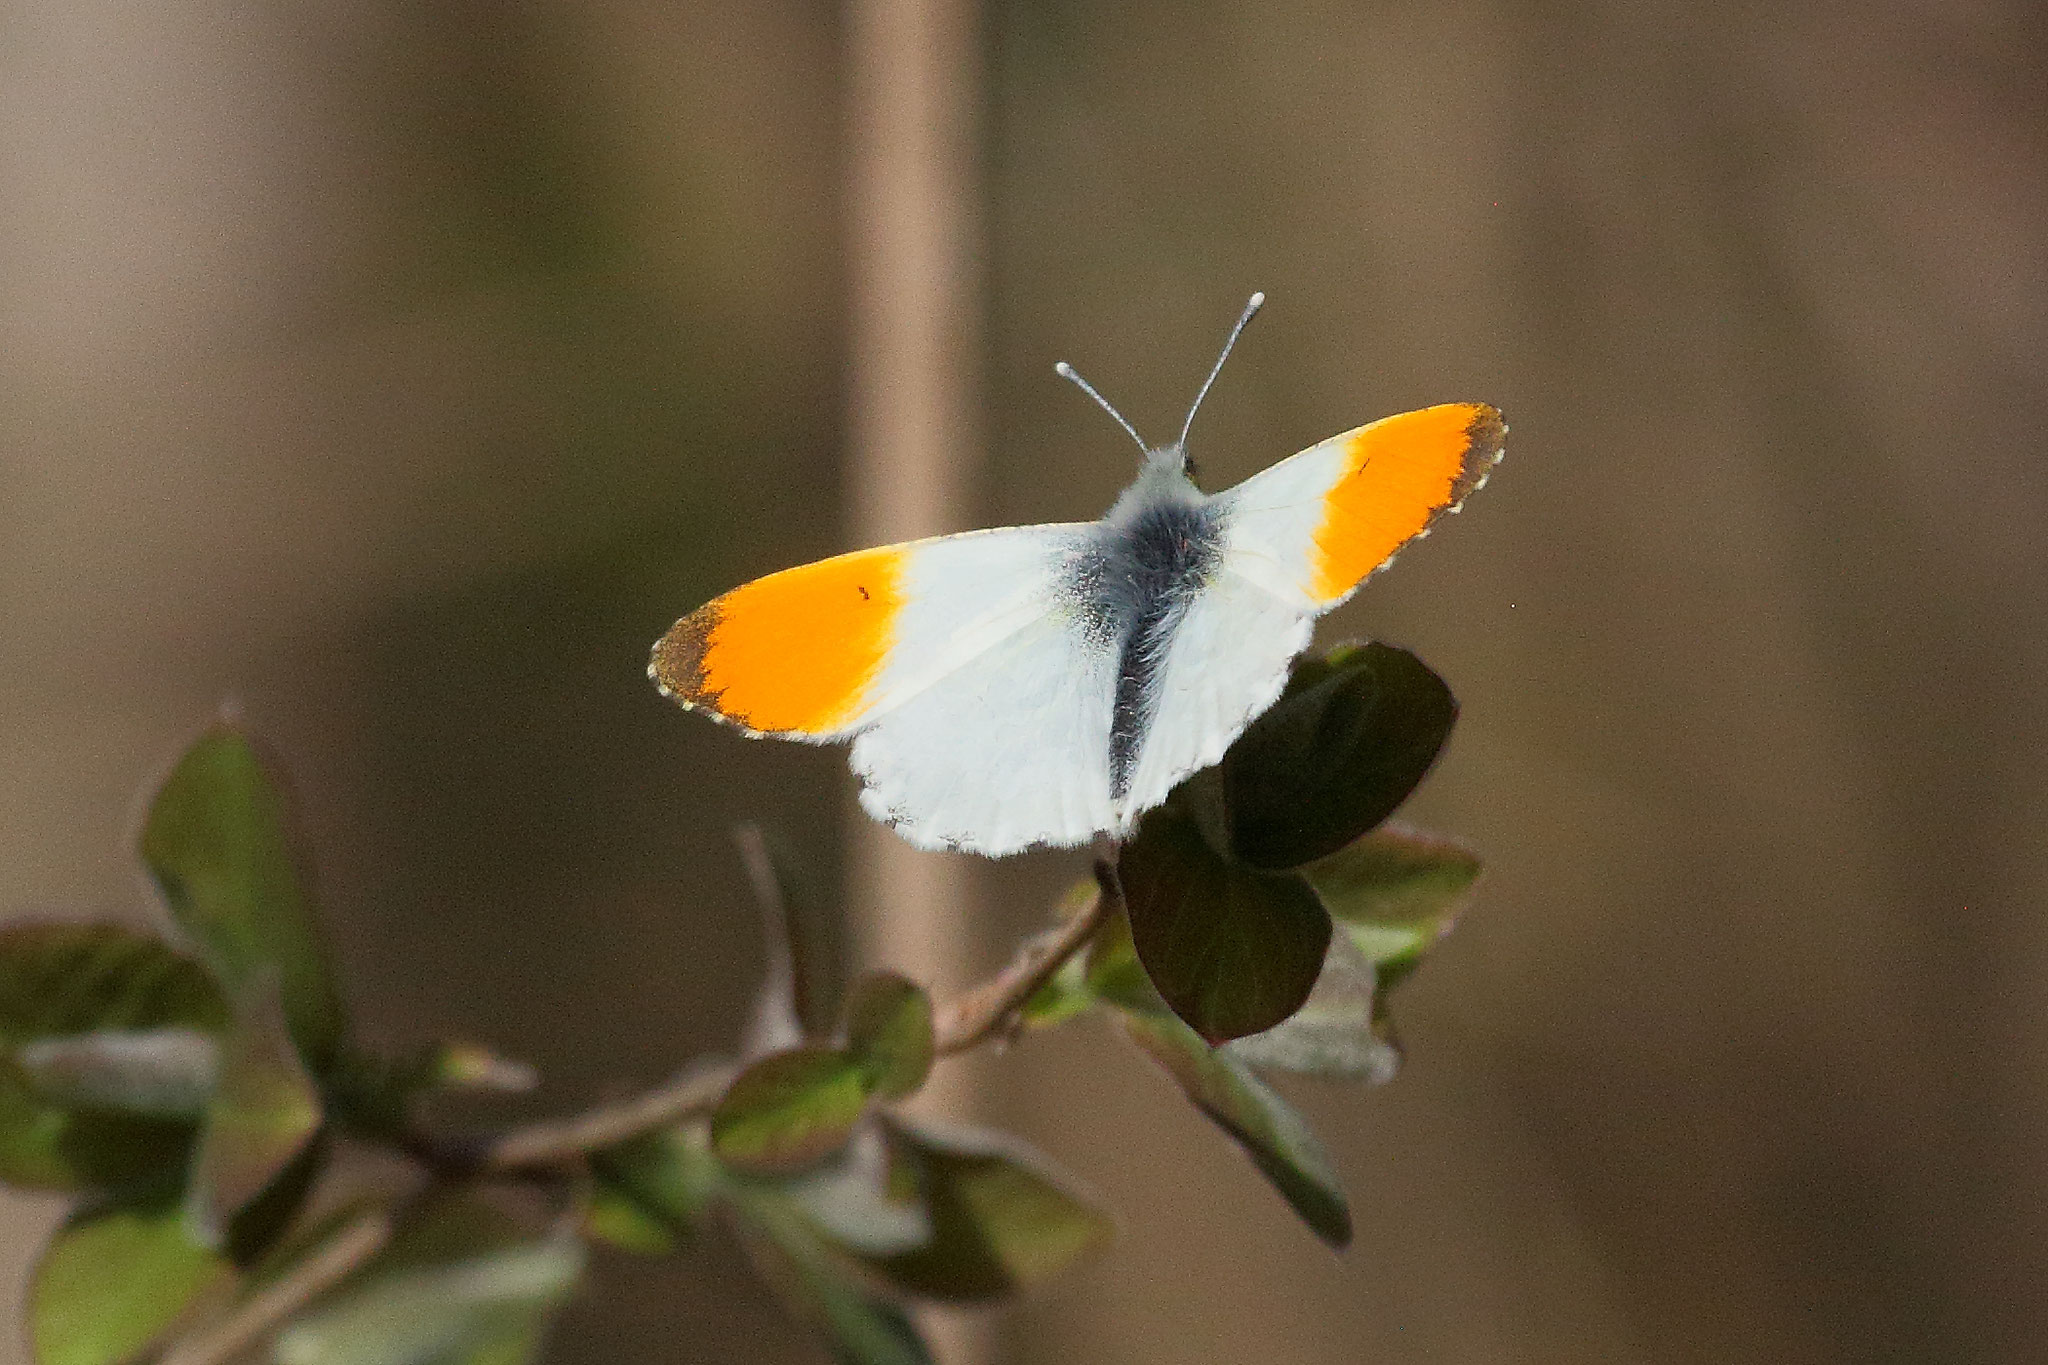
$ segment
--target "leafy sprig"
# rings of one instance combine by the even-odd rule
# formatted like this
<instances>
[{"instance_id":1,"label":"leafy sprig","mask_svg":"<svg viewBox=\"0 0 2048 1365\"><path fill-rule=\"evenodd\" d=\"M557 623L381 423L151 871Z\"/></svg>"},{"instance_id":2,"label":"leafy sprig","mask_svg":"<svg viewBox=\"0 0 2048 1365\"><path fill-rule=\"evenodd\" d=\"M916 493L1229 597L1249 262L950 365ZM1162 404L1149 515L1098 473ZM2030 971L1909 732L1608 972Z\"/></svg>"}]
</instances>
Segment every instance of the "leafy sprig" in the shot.
<instances>
[{"instance_id":1,"label":"leafy sprig","mask_svg":"<svg viewBox=\"0 0 2048 1365\"><path fill-rule=\"evenodd\" d=\"M355 1042L320 929L312 884L274 763L234 726L210 729L179 761L153 798L138 850L167 909L166 937L107 925L21 924L0 931L0 1179L77 1195L78 1208L44 1249L30 1294L30 1335L38 1365L217 1365L263 1344L281 1365L512 1365L535 1355L552 1312L589 1273L589 1245L667 1255L712 1216L732 1222L764 1277L844 1362L909 1365L930 1359L907 1310L918 1303L989 1302L1033 1289L1109 1239L1111 1220L1073 1180L1012 1136L916 1121L898 1108L947 1057L1095 1015L1111 1022L1237 1144L1319 1238L1342 1247L1353 1231L1336 1169L1304 1120L1262 1077L1275 1070L1384 1083L1401 1058L1386 1002L1444 931L1479 873L1478 859L1455 844L1384 823L1434 763L1456 716L1444 683L1407 651L1366 644L1302 661L1282 697L1213 768L1189 778L993 978L946 1002L893 972L840 982L829 918L793 892L787 856L753 830L740 833L771 951L754 1021L732 1057L696 1059L656 1089L581 1113L498 1132L448 1134L421 1125L418 1102L438 1090L530 1086L531 1073L472 1045L448 1043L411 1057L372 1056ZM324 1179L330 1153L349 1143L407 1157L414 1176L337 1209Z\"/></svg>"}]
</instances>

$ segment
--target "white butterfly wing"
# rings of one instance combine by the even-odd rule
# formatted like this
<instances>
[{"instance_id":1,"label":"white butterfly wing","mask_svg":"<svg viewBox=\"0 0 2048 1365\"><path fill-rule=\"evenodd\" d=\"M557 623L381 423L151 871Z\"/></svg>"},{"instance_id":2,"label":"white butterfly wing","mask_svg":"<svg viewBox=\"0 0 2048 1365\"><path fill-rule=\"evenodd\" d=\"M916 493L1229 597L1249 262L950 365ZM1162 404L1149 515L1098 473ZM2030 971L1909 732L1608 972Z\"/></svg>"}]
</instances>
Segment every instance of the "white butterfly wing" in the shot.
<instances>
[{"instance_id":1,"label":"white butterfly wing","mask_svg":"<svg viewBox=\"0 0 2048 1365\"><path fill-rule=\"evenodd\" d=\"M1102 533L1094 523L976 531L851 554L775 574L736 589L684 619L656 646L651 672L667 696L754 733L819 742L854 739L850 762L863 781L862 806L920 847L964 849L997 856L1035 845L1083 844L1112 823L1107 762L1115 649L1088 632L1085 609L1074 597L1075 562Z\"/></svg>"},{"instance_id":2,"label":"white butterfly wing","mask_svg":"<svg viewBox=\"0 0 2048 1365\"><path fill-rule=\"evenodd\" d=\"M1124 835L1186 775L1213 762L1282 691L1289 662L1308 644L1314 621L1479 484L1499 456L1504 427L1491 407L1459 403L1391 417L1324 442L1207 501L1184 484L1155 508L1182 509L1171 536L1148 542L1130 536L1130 519L977 532L864 551L783 571L741 586L684 618L657 644L649 671L668 697L753 733L817 742L851 739L864 807L916 845L1003 855L1031 846L1083 844L1100 830ZM1149 556L1189 554L1205 517L1219 538L1210 567L1143 602L1130 594L1151 575Z\"/></svg>"},{"instance_id":3,"label":"white butterfly wing","mask_svg":"<svg viewBox=\"0 0 2048 1365\"><path fill-rule=\"evenodd\" d=\"M1082 604L1073 599L1074 565L1100 530L1093 523L1019 528L922 542L909 561L912 590L874 708L854 742L850 762L863 781L862 806L918 847L961 849L998 857L1037 844L1062 847L1086 842L1111 824L1108 760L1114 654L1107 642L1091 641Z\"/></svg>"},{"instance_id":4,"label":"white butterfly wing","mask_svg":"<svg viewBox=\"0 0 2048 1365\"><path fill-rule=\"evenodd\" d=\"M1390 417L1318 443L1209 500L1222 529L1222 550L1208 582L1189 602L1166 645L1151 720L1132 781L1117 812L1126 828L1190 773L1217 761L1248 724L1278 700L1292 659L1309 644L1315 619L1344 601L1368 577L1482 483L1500 457L1505 429L1496 410L1481 404L1449 404Z\"/></svg>"}]
</instances>

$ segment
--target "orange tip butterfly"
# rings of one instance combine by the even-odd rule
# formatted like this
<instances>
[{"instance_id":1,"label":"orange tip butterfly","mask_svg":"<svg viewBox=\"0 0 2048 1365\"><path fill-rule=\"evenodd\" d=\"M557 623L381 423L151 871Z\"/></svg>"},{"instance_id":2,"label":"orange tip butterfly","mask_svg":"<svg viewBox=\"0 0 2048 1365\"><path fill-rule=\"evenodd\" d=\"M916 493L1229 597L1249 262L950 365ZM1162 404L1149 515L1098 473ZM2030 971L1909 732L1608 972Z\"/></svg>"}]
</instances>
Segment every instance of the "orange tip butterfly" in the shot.
<instances>
[{"instance_id":1,"label":"orange tip butterfly","mask_svg":"<svg viewBox=\"0 0 2048 1365\"><path fill-rule=\"evenodd\" d=\"M1127 421L1064 361L1055 368L1098 402L1145 452L1137 477L1100 521L983 530L864 550L775 573L730 591L683 618L654 645L649 673L664 696L755 736L851 744L863 807L915 845L1002 856L1034 845L1077 846L1103 832L1120 839L1185 776L1212 763L1281 694L1292 660L1308 645L1314 622L1483 484L1502 454L1506 426L1493 406L1457 402L1392 416L1325 440L1214 496L1193 484L1184 445L1196 411L1264 295L1252 295L1172 444L1149 448Z\"/></svg>"}]
</instances>

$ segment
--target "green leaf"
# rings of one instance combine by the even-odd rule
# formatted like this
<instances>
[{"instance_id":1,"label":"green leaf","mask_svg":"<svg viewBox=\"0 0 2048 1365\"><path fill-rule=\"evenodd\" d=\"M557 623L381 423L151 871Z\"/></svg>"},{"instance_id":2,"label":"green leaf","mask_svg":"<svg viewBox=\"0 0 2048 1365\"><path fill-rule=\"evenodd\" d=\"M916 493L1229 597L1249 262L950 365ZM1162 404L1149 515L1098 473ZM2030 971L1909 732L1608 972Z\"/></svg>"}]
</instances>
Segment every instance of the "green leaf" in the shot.
<instances>
[{"instance_id":1,"label":"green leaf","mask_svg":"<svg viewBox=\"0 0 2048 1365\"><path fill-rule=\"evenodd\" d=\"M900 1166L880 1118L872 1114L862 1121L845 1147L826 1162L795 1177L774 1182L772 1192L801 1209L824 1240L852 1256L887 1257L929 1243L932 1223L907 1170ZM748 1187L747 1196L760 1199L770 1192L757 1184Z\"/></svg>"},{"instance_id":2,"label":"green leaf","mask_svg":"<svg viewBox=\"0 0 2048 1365\"><path fill-rule=\"evenodd\" d=\"M101 1109L156 1118L191 1121L203 1114L214 1087L218 1069L218 1049L214 1037L188 1027L136 1030L106 1030L34 1040L18 1048L15 1060L37 1094L49 1103L68 1109Z\"/></svg>"},{"instance_id":3,"label":"green leaf","mask_svg":"<svg viewBox=\"0 0 2048 1365\"><path fill-rule=\"evenodd\" d=\"M743 1198L737 1205L748 1251L762 1275L797 1315L822 1336L834 1359L844 1365L933 1365L930 1352L902 1310L869 1292L845 1271L796 1206L778 1197Z\"/></svg>"},{"instance_id":4,"label":"green leaf","mask_svg":"<svg viewBox=\"0 0 2048 1365\"><path fill-rule=\"evenodd\" d=\"M316 926L310 894L295 858L284 796L249 738L224 724L206 733L178 762L152 802L141 839L141 854L177 923L195 939L230 991L244 990L266 967L279 973L286 1017L303 1054L316 1069L325 1069L344 1029L342 1010Z\"/></svg>"},{"instance_id":5,"label":"green leaf","mask_svg":"<svg viewBox=\"0 0 2048 1365\"><path fill-rule=\"evenodd\" d=\"M1298 876L1257 871L1217 855L1193 821L1171 805L1152 812L1119 856L1119 873L1136 953L1157 992L1178 1015L1209 1040L1220 1041L1271 1028L1301 1006L1317 979L1331 934L1330 918L1313 892Z\"/></svg>"},{"instance_id":6,"label":"green leaf","mask_svg":"<svg viewBox=\"0 0 2048 1365\"><path fill-rule=\"evenodd\" d=\"M754 1174L788 1173L807 1167L839 1149L847 1140L869 1097L868 1072L860 1062L836 1048L808 1047L770 1055L752 1064L737 1077L713 1113L711 1123L712 1148L720 1160L733 1169Z\"/></svg>"},{"instance_id":7,"label":"green leaf","mask_svg":"<svg viewBox=\"0 0 2048 1365\"><path fill-rule=\"evenodd\" d=\"M101 1205L74 1214L55 1235L38 1260L29 1294L29 1328L36 1365L114 1365L132 1358L171 1328L200 1297L230 1281L233 1271L225 1259L190 1238L175 1199L141 1205Z\"/></svg>"},{"instance_id":8,"label":"green leaf","mask_svg":"<svg viewBox=\"0 0 2048 1365\"><path fill-rule=\"evenodd\" d=\"M1456 719L1456 702L1441 679L1409 651L1378 644L1340 646L1324 657L1299 663L1280 701L1250 725L1222 761L1222 778L1234 852L1247 864L1269 870L1292 869L1338 851L1391 815L1431 768Z\"/></svg>"},{"instance_id":9,"label":"green leaf","mask_svg":"<svg viewBox=\"0 0 2048 1365\"><path fill-rule=\"evenodd\" d=\"M15 1184L60 1189L131 1185L165 1179L183 1168L192 1133L189 1122L79 1107L53 1100L21 1065L19 1050L42 1040L72 1038L98 1031L219 1030L229 1019L226 1003L206 970L154 938L112 925L41 923L0 928L0 1178Z\"/></svg>"},{"instance_id":10,"label":"green leaf","mask_svg":"<svg viewBox=\"0 0 2048 1365\"><path fill-rule=\"evenodd\" d=\"M1334 918L1372 961L1381 965L1404 963L1411 966L1447 931L1481 873L1482 863L1475 853L1455 842L1394 824L1375 831L1303 871Z\"/></svg>"},{"instance_id":11,"label":"green leaf","mask_svg":"<svg viewBox=\"0 0 2048 1365\"><path fill-rule=\"evenodd\" d=\"M1397 1046L1378 1027L1376 970L1345 934L1332 938L1323 971L1302 1008L1274 1028L1229 1042L1221 1049L1228 1055L1253 1066L1356 1079L1378 1085L1392 1079L1401 1061Z\"/></svg>"},{"instance_id":12,"label":"green leaf","mask_svg":"<svg viewBox=\"0 0 2048 1365\"><path fill-rule=\"evenodd\" d=\"M1027 999L1019 1011L1019 1018L1025 1027L1036 1029L1054 1027L1079 1015L1095 1003L1095 995L1086 982L1086 962L1079 954L1064 962L1058 971Z\"/></svg>"},{"instance_id":13,"label":"green leaf","mask_svg":"<svg viewBox=\"0 0 2048 1365\"><path fill-rule=\"evenodd\" d=\"M1130 1013L1124 1019L1127 1032L1143 1051L1164 1068L1199 1108L1233 1138L1318 1237L1336 1248L1348 1245L1352 1234L1348 1205L1327 1154L1299 1114L1233 1056L1209 1047L1181 1021L1165 1013Z\"/></svg>"},{"instance_id":14,"label":"green leaf","mask_svg":"<svg viewBox=\"0 0 2048 1365\"><path fill-rule=\"evenodd\" d=\"M440 1263L371 1271L352 1289L297 1319L278 1336L274 1356L279 1365L515 1365L537 1354L550 1312L572 1291L586 1260L581 1245L569 1237L555 1237Z\"/></svg>"},{"instance_id":15,"label":"green leaf","mask_svg":"<svg viewBox=\"0 0 2048 1365\"><path fill-rule=\"evenodd\" d=\"M1085 982L1089 990L1100 1000L1127 1010L1164 1011L1168 1009L1138 959L1127 912L1119 907L1105 918L1085 953Z\"/></svg>"},{"instance_id":16,"label":"green leaf","mask_svg":"<svg viewBox=\"0 0 2048 1365\"><path fill-rule=\"evenodd\" d=\"M928 1298L964 1302L998 1299L1041 1284L1108 1240L1115 1230L1109 1216L1076 1191L1070 1179L1022 1142L1002 1134L915 1121L899 1116L889 1120L890 1145L897 1164L918 1195L930 1221L930 1237L919 1246L866 1262L898 1289Z\"/></svg>"},{"instance_id":17,"label":"green leaf","mask_svg":"<svg viewBox=\"0 0 2048 1365\"><path fill-rule=\"evenodd\" d=\"M930 1070L934 1055L933 1014L930 998L920 986L893 972L871 972L856 984L848 1003L846 1030L848 1053L864 1068L872 1093L888 1098L902 1098L920 1089Z\"/></svg>"},{"instance_id":18,"label":"green leaf","mask_svg":"<svg viewBox=\"0 0 2048 1365\"><path fill-rule=\"evenodd\" d=\"M187 1192L188 1209L198 1236L216 1243L226 1235L228 1220L263 1193L307 1148L322 1124L320 1093L303 1065L288 1030L274 973L267 973L249 989L234 1028L223 1044L219 1082L209 1105Z\"/></svg>"},{"instance_id":19,"label":"green leaf","mask_svg":"<svg viewBox=\"0 0 2048 1365\"><path fill-rule=\"evenodd\" d=\"M702 1124L659 1129L593 1154L590 1162L594 1185L586 1224L590 1233L624 1249L645 1254L663 1254L675 1249L678 1237L694 1229L715 1190L719 1174Z\"/></svg>"},{"instance_id":20,"label":"green leaf","mask_svg":"<svg viewBox=\"0 0 2048 1365\"><path fill-rule=\"evenodd\" d=\"M1397 1062L1400 1046L1387 1008L1391 992L1412 973L1437 941L1450 930L1483 869L1477 854L1455 842L1389 824L1303 871L1343 931L1374 971L1372 1030L1376 1039Z\"/></svg>"},{"instance_id":21,"label":"green leaf","mask_svg":"<svg viewBox=\"0 0 2048 1365\"><path fill-rule=\"evenodd\" d=\"M424 1084L441 1089L506 1094L526 1093L538 1087L538 1073L527 1063L504 1057L479 1044L457 1041L446 1041L435 1045L427 1054L422 1069Z\"/></svg>"},{"instance_id":22,"label":"green leaf","mask_svg":"<svg viewBox=\"0 0 2048 1365\"><path fill-rule=\"evenodd\" d=\"M1057 972L1026 1001L1019 1011L1020 1021L1029 1028L1051 1027L1077 1016L1096 1002L1097 993L1089 979L1089 965L1094 945L1102 940L1105 931L1098 929L1089 949L1070 956ZM1101 891L1095 879L1091 877L1074 883L1062 897L1056 913L1056 918L1064 923L1087 909ZM1128 946L1128 930L1126 925L1121 931ZM1142 969L1136 969L1133 955L1134 969L1142 979Z\"/></svg>"},{"instance_id":23,"label":"green leaf","mask_svg":"<svg viewBox=\"0 0 2048 1365\"><path fill-rule=\"evenodd\" d=\"M444 1189L414 1209L397 1227L387 1245L337 1293L324 1299L278 1337L274 1358L281 1365L517 1365L536 1356L550 1313L572 1290L584 1263L584 1251L572 1237L542 1234L474 1187ZM318 1255L332 1237L349 1237L363 1215L338 1217L329 1240L303 1240L300 1256ZM273 1266L272 1275L289 1274L289 1262Z\"/></svg>"}]
</instances>

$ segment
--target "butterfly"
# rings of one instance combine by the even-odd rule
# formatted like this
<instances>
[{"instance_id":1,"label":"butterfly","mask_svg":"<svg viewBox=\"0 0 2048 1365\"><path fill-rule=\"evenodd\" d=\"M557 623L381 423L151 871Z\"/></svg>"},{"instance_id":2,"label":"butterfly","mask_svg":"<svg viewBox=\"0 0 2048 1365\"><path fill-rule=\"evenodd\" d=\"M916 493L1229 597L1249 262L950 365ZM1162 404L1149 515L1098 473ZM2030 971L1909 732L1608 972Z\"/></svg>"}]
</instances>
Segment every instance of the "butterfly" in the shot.
<instances>
[{"instance_id":1,"label":"butterfly","mask_svg":"<svg viewBox=\"0 0 2048 1365\"><path fill-rule=\"evenodd\" d=\"M1318 443L1225 491L1206 495L1193 483L1185 445L1195 414L1264 295L1255 293L1239 318L1172 444L1153 447L1068 364L1055 366L1106 410L1144 451L1137 477L1100 521L983 530L864 550L781 571L738 587L682 618L654 646L648 673L664 696L752 735L821 743L850 740L864 808L915 845L1002 856L1033 846L1083 845L1100 833L1121 839L1187 775L1216 762L1247 725L1276 701L1316 622L1483 483L1502 455L1506 426L1491 405L1449 403L1385 418Z\"/></svg>"}]
</instances>

